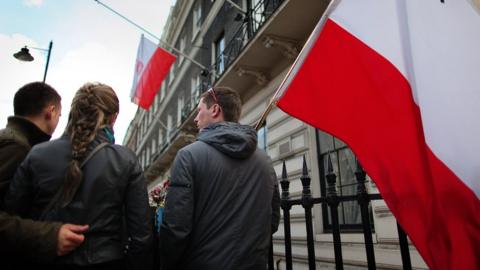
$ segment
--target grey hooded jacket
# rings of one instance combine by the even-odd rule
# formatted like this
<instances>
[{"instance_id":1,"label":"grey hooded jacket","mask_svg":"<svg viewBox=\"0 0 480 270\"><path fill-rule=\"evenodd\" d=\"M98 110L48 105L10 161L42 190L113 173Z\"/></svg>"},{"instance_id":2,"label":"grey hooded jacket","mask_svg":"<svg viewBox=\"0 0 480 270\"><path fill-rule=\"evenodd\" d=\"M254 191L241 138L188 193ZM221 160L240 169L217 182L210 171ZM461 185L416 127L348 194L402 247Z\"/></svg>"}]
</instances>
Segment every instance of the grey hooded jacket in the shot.
<instances>
[{"instance_id":1,"label":"grey hooded jacket","mask_svg":"<svg viewBox=\"0 0 480 270\"><path fill-rule=\"evenodd\" d=\"M160 233L160 262L163 270L174 269L217 269L221 270L236 269L266 269L271 234L277 230L279 219L279 195L276 175L270 159L263 150L257 149L257 136L255 130L248 126L227 122L223 122L211 125L201 130L197 140L179 151L173 164L171 184L167 195L165 211Z\"/></svg>"}]
</instances>

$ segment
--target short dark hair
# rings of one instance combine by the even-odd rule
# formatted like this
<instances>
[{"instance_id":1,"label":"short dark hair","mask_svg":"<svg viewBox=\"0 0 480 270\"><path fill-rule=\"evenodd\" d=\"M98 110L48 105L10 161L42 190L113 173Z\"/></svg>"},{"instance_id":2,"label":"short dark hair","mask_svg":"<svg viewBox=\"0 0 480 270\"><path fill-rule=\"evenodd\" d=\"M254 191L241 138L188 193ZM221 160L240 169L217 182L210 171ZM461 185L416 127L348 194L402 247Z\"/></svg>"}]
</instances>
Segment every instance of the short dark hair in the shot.
<instances>
[{"instance_id":1,"label":"short dark hair","mask_svg":"<svg viewBox=\"0 0 480 270\"><path fill-rule=\"evenodd\" d=\"M203 98L203 102L207 105L207 108L210 108L213 104L217 103L222 109L223 115L225 121L234 122L238 122L240 117L241 112L242 104L239 94L234 90L228 87L213 87L210 89L214 89L203 93L200 98Z\"/></svg>"},{"instance_id":2,"label":"short dark hair","mask_svg":"<svg viewBox=\"0 0 480 270\"><path fill-rule=\"evenodd\" d=\"M14 114L17 116L34 116L38 115L42 112L44 108L51 104L59 105L61 101L61 98L54 88L47 84L43 82L33 82L25 85L20 88L16 93L14 97Z\"/></svg>"}]
</instances>

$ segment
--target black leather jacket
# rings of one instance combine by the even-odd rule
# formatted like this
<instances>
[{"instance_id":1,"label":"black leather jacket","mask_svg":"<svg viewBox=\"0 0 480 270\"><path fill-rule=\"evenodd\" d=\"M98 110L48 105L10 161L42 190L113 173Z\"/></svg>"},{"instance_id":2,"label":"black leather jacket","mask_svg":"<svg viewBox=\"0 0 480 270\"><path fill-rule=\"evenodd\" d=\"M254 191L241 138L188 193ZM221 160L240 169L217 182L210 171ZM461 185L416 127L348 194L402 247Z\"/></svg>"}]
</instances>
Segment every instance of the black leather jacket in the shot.
<instances>
[{"instance_id":1,"label":"black leather jacket","mask_svg":"<svg viewBox=\"0 0 480 270\"><path fill-rule=\"evenodd\" d=\"M96 153L83 167L83 180L71 203L57 211L54 220L77 224L89 224L89 229L85 241L81 246L67 256L58 258L57 263L63 264L86 265L101 263L123 259L125 255L125 244L123 240L127 236L130 240L128 244L127 261L135 269L140 269L140 265L146 266L150 263L152 237L150 224L147 192L143 173L133 152L120 145L109 144ZM66 171L71 159L71 146L68 138L64 136L59 139L37 145L30 152L18 170L11 184L5 202L6 211L30 218L38 219L64 180ZM91 144L92 148L106 139L102 131Z\"/></svg>"}]
</instances>

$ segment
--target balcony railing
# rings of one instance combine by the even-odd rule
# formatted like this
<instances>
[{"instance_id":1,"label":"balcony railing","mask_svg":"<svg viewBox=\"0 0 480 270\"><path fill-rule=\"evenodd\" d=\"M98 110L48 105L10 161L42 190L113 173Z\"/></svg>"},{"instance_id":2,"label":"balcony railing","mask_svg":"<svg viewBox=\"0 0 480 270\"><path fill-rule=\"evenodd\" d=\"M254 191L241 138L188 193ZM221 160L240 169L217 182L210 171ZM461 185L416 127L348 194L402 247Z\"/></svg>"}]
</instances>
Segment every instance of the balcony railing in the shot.
<instances>
[{"instance_id":1,"label":"balcony railing","mask_svg":"<svg viewBox=\"0 0 480 270\"><path fill-rule=\"evenodd\" d=\"M358 162L355 174L357 191L356 195L342 195L337 193L337 176L334 172L330 156L328 156L327 172L325 176L327 179L326 196L314 197L311 191L311 179L308 173L305 157L303 159L303 163L302 174L300 178L302 186L302 191L301 198L292 198L289 190L290 182L285 165L285 161L283 162L282 175L279 181L281 188L281 208L283 211L283 237L274 239L277 246L284 240L284 253L277 251L276 255L273 252L273 242L270 250L268 268L270 270L274 270L274 256L281 257L285 262L285 268L289 270L293 269L293 245L296 241L292 239L291 211L293 206L300 206L304 208L306 243L308 265L308 269L315 270L317 263L315 234L313 228L313 209L314 205L326 205L329 209L328 213L331 217L332 225L333 250L334 254L335 269L344 269L344 262L342 252L341 230L340 228L338 207L341 202L357 202L360 209L362 229L363 233L366 258L368 269L376 269L376 264L373 239L372 236L372 225L370 219L371 215L369 206L371 201L383 199L380 194L368 194L366 187L366 173ZM403 269L412 269L410 254L407 237L402 228L397 224L399 239L400 252L398 254L401 258Z\"/></svg>"},{"instance_id":2,"label":"balcony railing","mask_svg":"<svg viewBox=\"0 0 480 270\"><path fill-rule=\"evenodd\" d=\"M232 38L228 42L224 50L217 56L213 65L216 72L215 75L214 81L221 77L221 76L235 60L239 56L243 49L250 39L254 37L265 23L284 1L285 0L261 0L259 1L253 1L255 5L245 14L245 18L242 24L238 28Z\"/></svg>"}]
</instances>

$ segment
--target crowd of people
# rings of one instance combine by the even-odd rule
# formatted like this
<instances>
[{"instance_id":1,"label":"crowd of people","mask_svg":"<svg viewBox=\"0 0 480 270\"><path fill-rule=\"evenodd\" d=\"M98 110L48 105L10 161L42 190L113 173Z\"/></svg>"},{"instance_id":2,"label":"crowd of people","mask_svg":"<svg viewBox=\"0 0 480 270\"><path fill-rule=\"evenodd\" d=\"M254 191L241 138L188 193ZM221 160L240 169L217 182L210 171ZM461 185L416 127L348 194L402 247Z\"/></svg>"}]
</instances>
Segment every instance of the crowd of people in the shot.
<instances>
[{"instance_id":1,"label":"crowd of people","mask_svg":"<svg viewBox=\"0 0 480 270\"><path fill-rule=\"evenodd\" d=\"M271 160L264 151L257 148L257 133L252 127L238 123L242 105L238 93L227 87L211 88L201 95L195 120L199 130L197 140L178 151L172 166L170 182L159 232L152 229L146 182L137 158L131 150L115 143L114 126L119 110L119 102L115 92L110 86L99 83L86 83L75 93L68 115L68 122L62 137L50 141L51 136L56 128L62 111L61 98L53 87L41 82L32 82L20 88L14 96L14 116L9 117L7 125L0 133L0 253L2 269L22 269L33 266L56 269L266 269L271 236L278 228L280 201L276 176Z\"/></svg>"}]
</instances>

